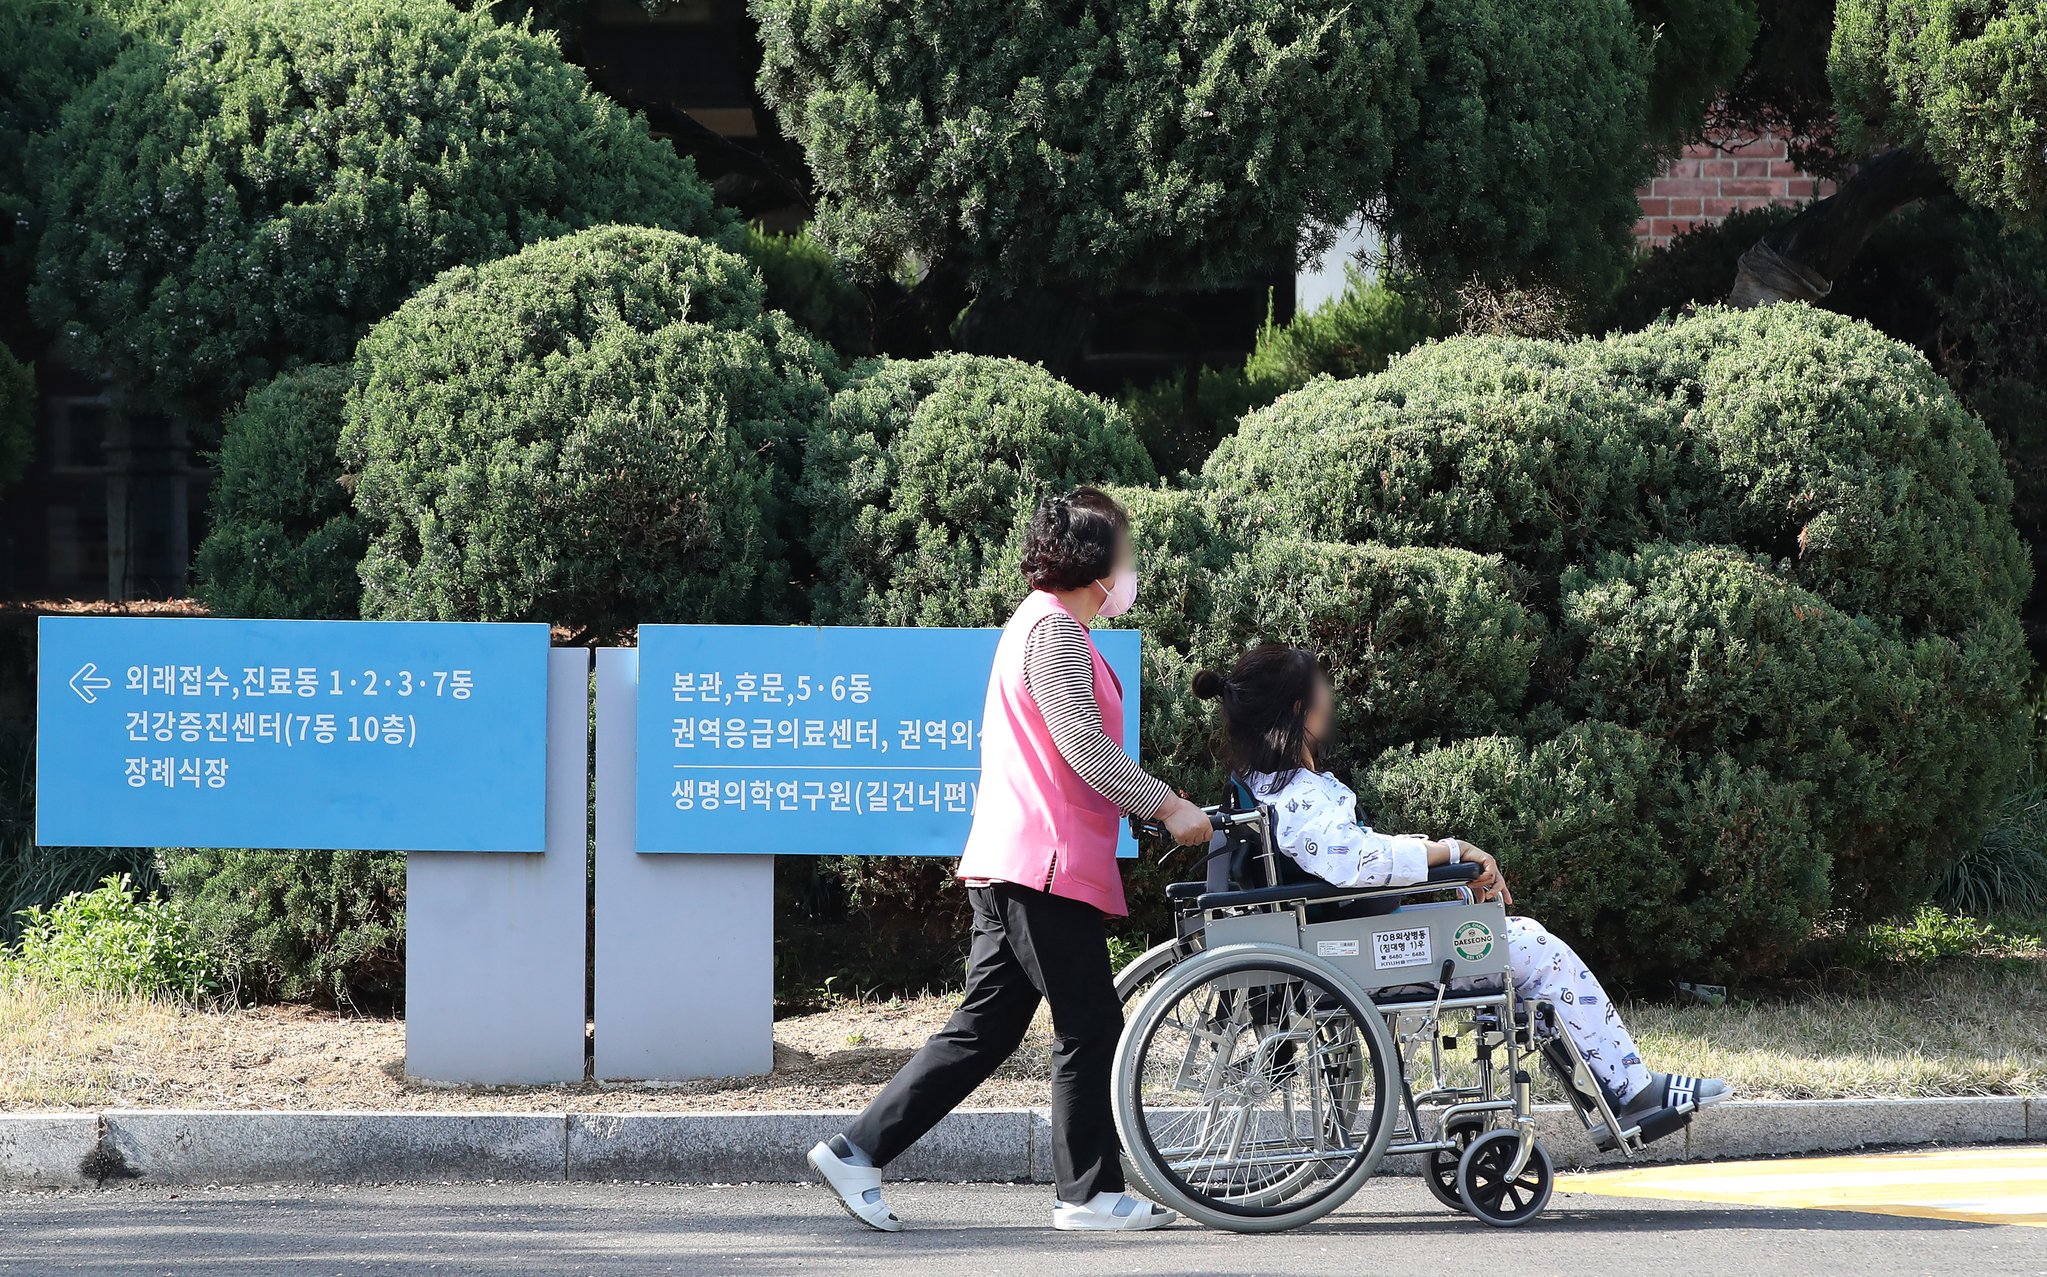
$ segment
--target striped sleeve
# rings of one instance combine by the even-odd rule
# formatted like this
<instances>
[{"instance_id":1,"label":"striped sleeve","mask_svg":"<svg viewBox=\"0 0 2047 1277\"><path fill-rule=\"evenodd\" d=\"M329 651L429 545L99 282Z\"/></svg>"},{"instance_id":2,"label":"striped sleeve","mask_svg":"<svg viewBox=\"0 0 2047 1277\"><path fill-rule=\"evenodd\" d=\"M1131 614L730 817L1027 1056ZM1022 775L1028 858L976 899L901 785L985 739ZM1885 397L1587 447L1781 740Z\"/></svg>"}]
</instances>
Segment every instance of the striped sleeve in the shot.
<instances>
[{"instance_id":1,"label":"striped sleeve","mask_svg":"<svg viewBox=\"0 0 2047 1277\"><path fill-rule=\"evenodd\" d=\"M1103 731L1100 708L1095 698L1092 649L1082 625L1070 616L1057 612L1039 619L1027 637L1024 664L1025 683L1043 714L1059 752L1080 778L1126 812L1146 820L1156 815L1173 793L1166 783L1142 771L1120 745Z\"/></svg>"}]
</instances>

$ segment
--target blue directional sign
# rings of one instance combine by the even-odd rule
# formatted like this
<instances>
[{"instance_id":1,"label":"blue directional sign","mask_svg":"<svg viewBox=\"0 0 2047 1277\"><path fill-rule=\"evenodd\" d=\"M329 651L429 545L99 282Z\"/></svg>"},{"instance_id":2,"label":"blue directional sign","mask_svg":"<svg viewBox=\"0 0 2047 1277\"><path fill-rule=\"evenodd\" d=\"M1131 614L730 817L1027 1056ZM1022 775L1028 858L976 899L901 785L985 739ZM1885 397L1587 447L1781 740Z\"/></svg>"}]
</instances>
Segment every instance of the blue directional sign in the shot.
<instances>
[{"instance_id":1,"label":"blue directional sign","mask_svg":"<svg viewBox=\"0 0 2047 1277\"><path fill-rule=\"evenodd\" d=\"M968 832L979 787L981 720L998 631L994 629L642 625L639 629L636 791L637 850L644 852L959 855ZM1096 632L1094 640L1124 689L1124 744L1136 757L1139 725L1139 635L1122 630ZM1118 854L1136 854L1126 830Z\"/></svg>"},{"instance_id":2,"label":"blue directional sign","mask_svg":"<svg viewBox=\"0 0 2047 1277\"><path fill-rule=\"evenodd\" d=\"M543 845L548 627L541 624L236 620L184 618L42 617L39 628L37 842L44 845L257 847L539 852Z\"/></svg>"}]
</instances>

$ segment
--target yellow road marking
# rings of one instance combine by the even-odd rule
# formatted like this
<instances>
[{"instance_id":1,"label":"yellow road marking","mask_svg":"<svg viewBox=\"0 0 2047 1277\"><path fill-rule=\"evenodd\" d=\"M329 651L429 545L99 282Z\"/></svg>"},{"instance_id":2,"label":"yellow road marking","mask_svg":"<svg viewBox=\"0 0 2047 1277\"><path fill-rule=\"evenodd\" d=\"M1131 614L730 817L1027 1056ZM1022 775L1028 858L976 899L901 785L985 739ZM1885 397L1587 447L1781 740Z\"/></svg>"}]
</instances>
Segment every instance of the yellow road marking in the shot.
<instances>
[{"instance_id":1,"label":"yellow road marking","mask_svg":"<svg viewBox=\"0 0 2047 1277\"><path fill-rule=\"evenodd\" d=\"M1557 1190L1600 1195L1785 1207L1860 1211L1915 1217L2047 1227L2047 1146L2032 1145L1990 1149L1966 1149L1780 1160L1649 1167L1558 1175Z\"/></svg>"}]
</instances>

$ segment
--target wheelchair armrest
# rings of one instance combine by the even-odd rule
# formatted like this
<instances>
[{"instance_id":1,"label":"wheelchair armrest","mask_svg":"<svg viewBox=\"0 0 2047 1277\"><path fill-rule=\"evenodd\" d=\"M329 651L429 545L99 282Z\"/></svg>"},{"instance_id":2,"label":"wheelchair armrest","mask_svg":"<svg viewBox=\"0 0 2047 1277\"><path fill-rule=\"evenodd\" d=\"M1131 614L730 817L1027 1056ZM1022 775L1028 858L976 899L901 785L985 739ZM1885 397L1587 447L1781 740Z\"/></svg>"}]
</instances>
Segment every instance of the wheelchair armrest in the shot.
<instances>
[{"instance_id":1,"label":"wheelchair armrest","mask_svg":"<svg viewBox=\"0 0 2047 1277\"><path fill-rule=\"evenodd\" d=\"M1198 909L1209 911L1228 907L1350 898L1363 894L1359 889L1338 887L1330 884L1314 884L1300 883L1232 891L1203 893L1197 900Z\"/></svg>"},{"instance_id":2,"label":"wheelchair armrest","mask_svg":"<svg viewBox=\"0 0 2047 1277\"><path fill-rule=\"evenodd\" d=\"M1207 883L1204 881L1170 882L1165 889L1165 896L1169 900L1193 899L1202 895L1207 889Z\"/></svg>"},{"instance_id":3,"label":"wheelchair armrest","mask_svg":"<svg viewBox=\"0 0 2047 1277\"><path fill-rule=\"evenodd\" d=\"M1230 907L1305 901L1313 902L1375 896L1415 894L1471 881L1480 875L1482 868L1475 862L1431 866L1427 882L1369 888L1343 887L1321 882L1281 884L1276 886L1225 892L1207 892L1199 894L1196 906L1205 911ZM1173 889L1194 884L1172 884L1168 889L1170 897Z\"/></svg>"}]
</instances>

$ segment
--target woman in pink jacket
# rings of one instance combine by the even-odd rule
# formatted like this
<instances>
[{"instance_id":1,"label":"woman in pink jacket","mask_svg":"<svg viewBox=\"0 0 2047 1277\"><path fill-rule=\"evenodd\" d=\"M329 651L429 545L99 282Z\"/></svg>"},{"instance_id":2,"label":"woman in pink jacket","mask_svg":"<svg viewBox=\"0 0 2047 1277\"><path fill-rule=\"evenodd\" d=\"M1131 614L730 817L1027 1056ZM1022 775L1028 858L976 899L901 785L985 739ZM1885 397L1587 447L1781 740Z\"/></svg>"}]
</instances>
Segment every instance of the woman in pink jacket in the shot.
<instances>
[{"instance_id":1,"label":"woman in pink jacket","mask_svg":"<svg viewBox=\"0 0 2047 1277\"><path fill-rule=\"evenodd\" d=\"M1212 828L1198 807L1137 767L1123 748L1123 689L1089 638L1087 622L1127 611L1137 591L1127 512L1100 490L1085 486L1040 504L1028 528L1021 569L1032 589L1006 625L996 651L981 724L982 770L972 828L956 874L966 882L974 920L967 983L961 1006L847 1129L811 1149L809 1161L854 1217L878 1229L896 1231L902 1224L882 1199L880 1170L962 1101L1015 1051L1043 999L1050 1002L1055 1035L1051 1125L1058 1198L1052 1224L1058 1229L1119 1231L1160 1227L1175 1215L1125 1192L1110 1104L1110 1067L1122 1023L1103 919L1127 914L1115 848L1124 814L1160 820L1183 845L1207 842Z\"/></svg>"}]
</instances>

